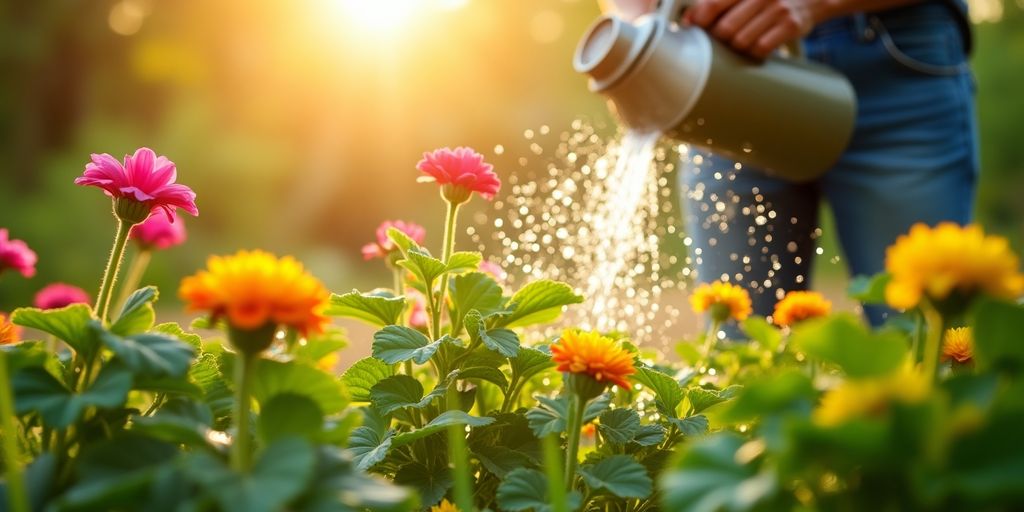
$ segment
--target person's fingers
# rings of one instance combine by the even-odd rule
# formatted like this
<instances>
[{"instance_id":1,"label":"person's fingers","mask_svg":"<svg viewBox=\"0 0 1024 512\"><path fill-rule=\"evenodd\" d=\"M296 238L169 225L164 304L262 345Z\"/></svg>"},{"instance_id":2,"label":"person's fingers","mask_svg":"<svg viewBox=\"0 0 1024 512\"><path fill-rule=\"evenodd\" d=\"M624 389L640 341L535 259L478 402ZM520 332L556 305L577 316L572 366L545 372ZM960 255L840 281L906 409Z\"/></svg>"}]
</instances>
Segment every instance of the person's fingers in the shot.
<instances>
[{"instance_id":1,"label":"person's fingers","mask_svg":"<svg viewBox=\"0 0 1024 512\"><path fill-rule=\"evenodd\" d=\"M692 7L688 8L684 16L685 21L699 26L704 28L708 28L726 11L738 2L738 0L699 0Z\"/></svg>"},{"instance_id":2,"label":"person's fingers","mask_svg":"<svg viewBox=\"0 0 1024 512\"><path fill-rule=\"evenodd\" d=\"M784 17L777 22L774 27L760 37L754 45L750 52L751 55L760 59L764 59L783 44L790 40L800 36L800 29L794 21L788 17Z\"/></svg>"},{"instance_id":3,"label":"person's fingers","mask_svg":"<svg viewBox=\"0 0 1024 512\"><path fill-rule=\"evenodd\" d=\"M769 8L758 12L756 16L742 27L729 42L733 48L742 52L749 52L757 41L776 25L781 16L777 10Z\"/></svg>"},{"instance_id":4,"label":"person's fingers","mask_svg":"<svg viewBox=\"0 0 1024 512\"><path fill-rule=\"evenodd\" d=\"M756 16L763 11L767 3L767 0L741 0L721 16L714 24L711 30L712 34L721 40L728 42Z\"/></svg>"}]
</instances>

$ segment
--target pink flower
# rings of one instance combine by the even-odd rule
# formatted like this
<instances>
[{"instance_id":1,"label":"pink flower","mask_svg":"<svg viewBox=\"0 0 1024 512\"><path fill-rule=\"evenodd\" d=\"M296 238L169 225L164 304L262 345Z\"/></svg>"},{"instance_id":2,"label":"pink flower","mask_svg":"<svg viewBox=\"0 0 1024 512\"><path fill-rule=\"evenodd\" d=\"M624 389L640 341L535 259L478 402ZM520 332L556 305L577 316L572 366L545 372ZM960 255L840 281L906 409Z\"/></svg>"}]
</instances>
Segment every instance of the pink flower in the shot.
<instances>
[{"instance_id":1,"label":"pink flower","mask_svg":"<svg viewBox=\"0 0 1024 512\"><path fill-rule=\"evenodd\" d=\"M86 292L78 287L62 283L54 283L45 287L36 294L34 300L35 307L46 310L63 308L69 305L79 303L86 304L90 304L90 298Z\"/></svg>"},{"instance_id":2,"label":"pink flower","mask_svg":"<svg viewBox=\"0 0 1024 512\"><path fill-rule=\"evenodd\" d=\"M159 208L164 210L168 219L173 222L172 215L177 207L195 216L199 214L195 202L196 195L189 187L176 183L176 165L164 156L157 156L150 148L140 148L131 156L125 156L123 165L109 154L91 155L91 163L87 164L83 175L75 179L75 184L85 186L95 186L104 190L107 195L115 199L128 198L149 208L142 213L147 214ZM136 218L144 219L141 215Z\"/></svg>"},{"instance_id":3,"label":"pink flower","mask_svg":"<svg viewBox=\"0 0 1024 512\"><path fill-rule=\"evenodd\" d=\"M376 230L377 242L364 245L362 249L364 260L370 260L376 258L384 258L397 248L388 236L389 229L393 227L405 234L418 244L422 246L425 236L425 229L421 226L414 223L408 223L401 221L385 221Z\"/></svg>"},{"instance_id":4,"label":"pink flower","mask_svg":"<svg viewBox=\"0 0 1024 512\"><path fill-rule=\"evenodd\" d=\"M8 229L0 229L0 273L7 269L12 269L20 273L25 277L32 277L36 271L35 267L37 260L37 256L35 252L30 249L24 241L18 240L9 240Z\"/></svg>"},{"instance_id":5,"label":"pink flower","mask_svg":"<svg viewBox=\"0 0 1024 512\"><path fill-rule=\"evenodd\" d=\"M129 238L136 240L144 249L158 249L163 250L183 243L186 239L186 232L184 224L175 211L173 215L173 221L168 219L165 215L154 214L149 216L145 221L133 227Z\"/></svg>"},{"instance_id":6,"label":"pink flower","mask_svg":"<svg viewBox=\"0 0 1024 512\"><path fill-rule=\"evenodd\" d=\"M453 150L446 147L424 154L423 158L417 165L417 169L427 175L420 178L420 181L433 181L441 185L445 198L457 204L467 201L473 192L477 192L486 199L491 200L499 190L501 184L491 165L483 162L483 156L470 148L460 147Z\"/></svg>"},{"instance_id":7,"label":"pink flower","mask_svg":"<svg viewBox=\"0 0 1024 512\"><path fill-rule=\"evenodd\" d=\"M423 294L414 290L408 291L408 295L412 300L412 307L409 319L410 325L415 328L426 328L428 323L429 319L426 309L426 299Z\"/></svg>"},{"instance_id":8,"label":"pink flower","mask_svg":"<svg viewBox=\"0 0 1024 512\"><path fill-rule=\"evenodd\" d=\"M506 273L499 264L485 260L480 262L479 269L480 271L491 276L497 280L500 281L505 279L507 275Z\"/></svg>"}]
</instances>

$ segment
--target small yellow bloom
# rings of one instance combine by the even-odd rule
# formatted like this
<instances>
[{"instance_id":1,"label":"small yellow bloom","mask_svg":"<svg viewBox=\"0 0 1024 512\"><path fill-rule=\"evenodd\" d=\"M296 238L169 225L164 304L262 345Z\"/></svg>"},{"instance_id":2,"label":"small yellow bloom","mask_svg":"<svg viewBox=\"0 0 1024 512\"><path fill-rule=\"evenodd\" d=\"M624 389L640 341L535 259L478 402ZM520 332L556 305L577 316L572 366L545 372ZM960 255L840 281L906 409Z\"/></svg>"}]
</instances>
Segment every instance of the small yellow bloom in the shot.
<instances>
[{"instance_id":1,"label":"small yellow bloom","mask_svg":"<svg viewBox=\"0 0 1024 512\"><path fill-rule=\"evenodd\" d=\"M20 339L20 328L14 324L10 322L6 316L0 313L0 345L8 345L17 343Z\"/></svg>"},{"instance_id":2,"label":"small yellow bloom","mask_svg":"<svg viewBox=\"0 0 1024 512\"><path fill-rule=\"evenodd\" d=\"M444 499L437 505L431 507L430 512L459 512L459 509L453 504L446 499Z\"/></svg>"},{"instance_id":3,"label":"small yellow bloom","mask_svg":"<svg viewBox=\"0 0 1024 512\"><path fill-rule=\"evenodd\" d=\"M714 320L720 322L732 318L738 321L746 319L752 312L752 305L750 296L747 290L739 285L717 281L712 283L700 285L689 298L694 312L700 314L710 311Z\"/></svg>"},{"instance_id":4,"label":"small yellow bloom","mask_svg":"<svg viewBox=\"0 0 1024 512\"><path fill-rule=\"evenodd\" d=\"M581 429L581 434L583 438L590 439L594 438L596 433L597 427L596 423L591 422L584 425Z\"/></svg>"},{"instance_id":5,"label":"small yellow bloom","mask_svg":"<svg viewBox=\"0 0 1024 512\"><path fill-rule=\"evenodd\" d=\"M611 382L623 388L630 387L626 377L635 373L632 355L613 340L596 332L585 332L568 329L564 331L560 339L550 346L553 361L558 365L557 371L588 375L598 382Z\"/></svg>"},{"instance_id":6,"label":"small yellow bloom","mask_svg":"<svg viewBox=\"0 0 1024 512\"><path fill-rule=\"evenodd\" d=\"M927 396L929 389L928 377L908 366L889 376L874 379L860 380L849 380L826 392L817 408L813 413L813 418L819 425L831 427L839 425L856 418L864 418L878 416L884 414L892 403L903 403L910 404L920 402Z\"/></svg>"},{"instance_id":7,"label":"small yellow bloom","mask_svg":"<svg viewBox=\"0 0 1024 512\"><path fill-rule=\"evenodd\" d=\"M995 236L987 236L979 226L973 225L962 227L953 223L946 222L931 228L923 224L914 225L908 234L899 237L886 253L886 269L892 278L886 289L886 300L890 306L899 309L910 309L916 307L924 297L937 302L947 298L955 291L965 295L983 293L996 298L1015 299L1024 291L1024 275L1020 274L1018 257L1013 253L1006 239Z\"/></svg>"},{"instance_id":8,"label":"small yellow bloom","mask_svg":"<svg viewBox=\"0 0 1024 512\"><path fill-rule=\"evenodd\" d=\"M772 317L775 324L781 326L789 326L804 320L830 315L832 304L821 293L810 291L794 291L786 294L782 300L777 303Z\"/></svg>"},{"instance_id":9,"label":"small yellow bloom","mask_svg":"<svg viewBox=\"0 0 1024 512\"><path fill-rule=\"evenodd\" d=\"M945 333L943 342L942 355L942 360L947 361L952 360L960 364L966 364L972 361L973 355L974 342L972 331L969 327L949 328Z\"/></svg>"},{"instance_id":10,"label":"small yellow bloom","mask_svg":"<svg viewBox=\"0 0 1024 512\"><path fill-rule=\"evenodd\" d=\"M335 372L340 361L340 356L338 352L333 352L317 360L316 367L320 370L327 373L333 373Z\"/></svg>"},{"instance_id":11,"label":"small yellow bloom","mask_svg":"<svg viewBox=\"0 0 1024 512\"><path fill-rule=\"evenodd\" d=\"M232 256L213 256L208 261L208 268L184 279L178 292L190 311L207 311L215 318L224 316L233 327L245 330L257 329L271 324L290 327L303 333L320 332L328 321L323 313L329 294L321 283L305 271L301 263L291 257L278 258L264 251L241 251Z\"/></svg>"}]
</instances>

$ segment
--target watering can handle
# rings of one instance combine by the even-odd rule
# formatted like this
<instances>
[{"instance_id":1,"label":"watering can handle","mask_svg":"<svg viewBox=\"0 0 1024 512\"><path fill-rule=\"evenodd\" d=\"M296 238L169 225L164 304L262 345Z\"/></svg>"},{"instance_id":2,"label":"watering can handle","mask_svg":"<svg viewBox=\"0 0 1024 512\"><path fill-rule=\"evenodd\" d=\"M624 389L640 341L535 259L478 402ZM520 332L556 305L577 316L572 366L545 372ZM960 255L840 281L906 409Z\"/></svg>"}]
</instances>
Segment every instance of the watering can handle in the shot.
<instances>
[{"instance_id":1,"label":"watering can handle","mask_svg":"<svg viewBox=\"0 0 1024 512\"><path fill-rule=\"evenodd\" d=\"M665 20L669 24L678 22L684 11L695 4L695 0L659 0L657 11L659 17ZM788 57L797 60L805 60L804 48L801 39L795 39L785 44L786 53Z\"/></svg>"}]
</instances>

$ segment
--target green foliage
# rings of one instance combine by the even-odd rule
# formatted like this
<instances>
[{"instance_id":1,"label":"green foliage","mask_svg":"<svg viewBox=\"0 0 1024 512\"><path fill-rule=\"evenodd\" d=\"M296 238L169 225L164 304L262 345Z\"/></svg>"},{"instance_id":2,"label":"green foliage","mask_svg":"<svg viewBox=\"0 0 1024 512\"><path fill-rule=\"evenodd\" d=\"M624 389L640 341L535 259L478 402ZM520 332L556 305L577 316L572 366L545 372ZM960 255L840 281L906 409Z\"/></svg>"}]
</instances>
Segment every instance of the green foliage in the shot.
<instances>
[{"instance_id":1,"label":"green foliage","mask_svg":"<svg viewBox=\"0 0 1024 512\"><path fill-rule=\"evenodd\" d=\"M399 319L406 307L406 300L404 296L396 297L384 292L377 292L364 294L355 290L342 295L332 294L330 298L330 304L325 312L327 315L359 319L372 325L382 327L397 324Z\"/></svg>"},{"instance_id":2,"label":"green foliage","mask_svg":"<svg viewBox=\"0 0 1024 512\"><path fill-rule=\"evenodd\" d=\"M576 294L567 284L549 280L538 280L527 284L513 295L507 308L510 312L497 315L494 324L499 327L520 327L554 321L561 315L562 308L569 305L581 303L584 297Z\"/></svg>"},{"instance_id":3,"label":"green foliage","mask_svg":"<svg viewBox=\"0 0 1024 512\"><path fill-rule=\"evenodd\" d=\"M356 362L343 374L341 380L348 390L352 401L359 402L367 402L371 400L370 390L378 383L394 374L392 366L374 357L367 357Z\"/></svg>"},{"instance_id":4,"label":"green foliage","mask_svg":"<svg viewBox=\"0 0 1024 512\"><path fill-rule=\"evenodd\" d=\"M644 467L628 455L615 455L604 459L595 464L590 464L580 467L579 472L587 486L598 492L608 492L620 498L647 498L652 492L653 484Z\"/></svg>"},{"instance_id":5,"label":"green foliage","mask_svg":"<svg viewBox=\"0 0 1024 512\"><path fill-rule=\"evenodd\" d=\"M339 381L316 369L305 365L284 363L269 360L260 360L256 366L252 395L263 407L276 396L282 394L291 394L304 396L314 401L324 414L333 414L341 411L348 403L344 389Z\"/></svg>"},{"instance_id":6,"label":"green foliage","mask_svg":"<svg viewBox=\"0 0 1024 512\"><path fill-rule=\"evenodd\" d=\"M129 296L121 310L117 319L110 328L111 332L117 335L125 337L145 332L153 326L156 316L153 305L160 296L156 287L149 286L135 291Z\"/></svg>"},{"instance_id":7,"label":"green foliage","mask_svg":"<svg viewBox=\"0 0 1024 512\"><path fill-rule=\"evenodd\" d=\"M794 329L791 340L795 348L804 352L810 357L835 364L847 375L854 378L884 375L893 371L901 364L906 353L908 342L900 332L892 331L870 332L860 320L850 315L842 314L827 318L808 320Z\"/></svg>"},{"instance_id":8,"label":"green foliage","mask_svg":"<svg viewBox=\"0 0 1024 512\"><path fill-rule=\"evenodd\" d=\"M123 337L105 330L96 323L92 323L96 336L135 374L154 377L182 377L187 373L195 354L195 348L177 339L160 334L136 334Z\"/></svg>"},{"instance_id":9,"label":"green foliage","mask_svg":"<svg viewBox=\"0 0 1024 512\"><path fill-rule=\"evenodd\" d=\"M620 444L625 444L633 440L640 429L640 418L638 413L631 409L613 409L602 414L599 418L598 431L604 439L611 443Z\"/></svg>"},{"instance_id":10,"label":"green foliage","mask_svg":"<svg viewBox=\"0 0 1024 512\"><path fill-rule=\"evenodd\" d=\"M655 394L657 410L663 415L673 418L678 416L677 410L685 396L682 387L679 382L669 376L650 368L638 367L636 373L631 377L636 381L651 390Z\"/></svg>"},{"instance_id":11,"label":"green foliage","mask_svg":"<svg viewBox=\"0 0 1024 512\"><path fill-rule=\"evenodd\" d=\"M64 308L51 310L42 310L34 308L21 308L14 311L11 316L11 322L21 326L36 329L53 336L66 343L76 351L84 354L91 355L98 349L100 342L93 334L90 324L93 320L92 311L86 304L74 304Z\"/></svg>"},{"instance_id":12,"label":"green foliage","mask_svg":"<svg viewBox=\"0 0 1024 512\"><path fill-rule=\"evenodd\" d=\"M698 442L685 452L671 471L661 477L660 486L663 494L662 505L667 510L686 512L714 510L744 511L754 509L764 500L776 492L776 484L771 473L759 474L756 468L747 464L745 460L737 460L737 454L744 442L739 436L723 434Z\"/></svg>"},{"instance_id":13,"label":"green foliage","mask_svg":"<svg viewBox=\"0 0 1024 512\"><path fill-rule=\"evenodd\" d=\"M979 303L974 319L975 357L978 361L979 369L1003 369L1019 372L1024 369L1024 343L1021 343L1021 335L1024 331L1024 307L1019 305L989 300Z\"/></svg>"},{"instance_id":14,"label":"green foliage","mask_svg":"<svg viewBox=\"0 0 1024 512\"><path fill-rule=\"evenodd\" d=\"M77 422L87 407L112 408L122 406L132 385L132 374L127 368L117 365L108 365L101 370L92 384L82 392L73 392L43 368L27 368L20 371L15 375L11 383L15 394L15 406L18 414L38 413L46 425L54 428L63 429Z\"/></svg>"},{"instance_id":15,"label":"green foliage","mask_svg":"<svg viewBox=\"0 0 1024 512\"><path fill-rule=\"evenodd\" d=\"M395 375L382 380L372 387L370 391L370 398L374 406L384 414L389 414L400 409L407 408L421 409L429 405L438 398L444 395L450 382L450 378L439 384L429 393L424 396L424 388L419 381L406 375Z\"/></svg>"},{"instance_id":16,"label":"green foliage","mask_svg":"<svg viewBox=\"0 0 1024 512\"><path fill-rule=\"evenodd\" d=\"M418 364L426 364L442 344L441 340L432 342L425 336L417 330L405 326L390 325L374 334L372 349L374 357L388 364L394 364L412 360Z\"/></svg>"},{"instance_id":17,"label":"green foliage","mask_svg":"<svg viewBox=\"0 0 1024 512\"><path fill-rule=\"evenodd\" d=\"M533 469L519 468L508 473L497 490L497 501L502 510L513 512L532 510L536 512L549 512L553 510L548 492L547 477L541 472ZM568 496L569 510L577 510L581 503L581 496L573 490Z\"/></svg>"}]
</instances>

